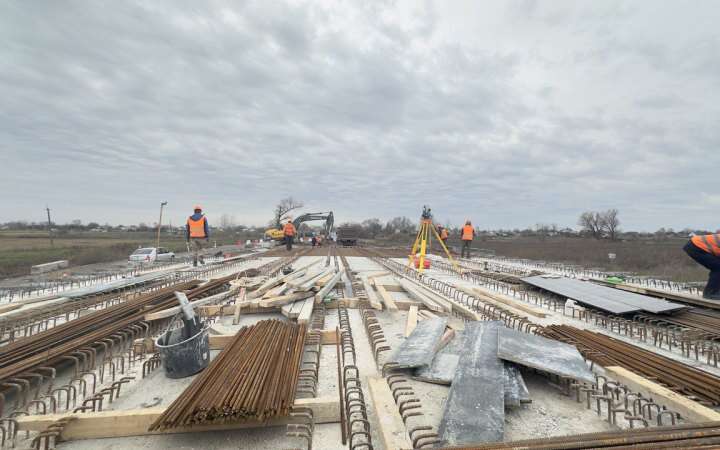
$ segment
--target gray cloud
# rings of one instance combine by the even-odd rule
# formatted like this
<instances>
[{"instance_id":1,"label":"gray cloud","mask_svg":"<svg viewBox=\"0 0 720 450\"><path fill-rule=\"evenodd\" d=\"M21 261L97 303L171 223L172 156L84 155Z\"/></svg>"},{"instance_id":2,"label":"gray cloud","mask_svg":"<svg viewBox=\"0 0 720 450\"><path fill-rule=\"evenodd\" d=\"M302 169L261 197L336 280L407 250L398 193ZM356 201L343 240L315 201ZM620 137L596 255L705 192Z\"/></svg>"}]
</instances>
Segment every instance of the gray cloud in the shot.
<instances>
[{"instance_id":1,"label":"gray cloud","mask_svg":"<svg viewBox=\"0 0 720 450\"><path fill-rule=\"evenodd\" d=\"M718 97L720 35L713 23L720 9L713 1L657 8L654 2L377 2L61 2L3 2L0 9L0 144L4 206L0 221L15 219L41 220L45 203L50 204L60 222L76 218L124 223L153 222L159 201L170 201L170 217L178 223L193 203L203 203L211 217L229 212L245 223L266 223L275 201L289 194L304 200L310 210L335 210L339 221L418 214L421 205L429 202L440 217L457 223L467 217L485 227L523 227L540 221L572 226L583 209L617 207L627 228L717 227L720 104Z\"/></svg>"}]
</instances>

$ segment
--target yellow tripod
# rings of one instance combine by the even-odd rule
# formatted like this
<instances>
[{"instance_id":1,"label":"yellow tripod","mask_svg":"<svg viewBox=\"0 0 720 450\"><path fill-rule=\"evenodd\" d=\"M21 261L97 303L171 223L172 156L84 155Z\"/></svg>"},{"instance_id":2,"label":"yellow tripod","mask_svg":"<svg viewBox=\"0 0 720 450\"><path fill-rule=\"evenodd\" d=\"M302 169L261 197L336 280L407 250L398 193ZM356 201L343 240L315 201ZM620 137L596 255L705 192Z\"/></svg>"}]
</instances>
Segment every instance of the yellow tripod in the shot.
<instances>
[{"instance_id":1,"label":"yellow tripod","mask_svg":"<svg viewBox=\"0 0 720 450\"><path fill-rule=\"evenodd\" d=\"M424 207L422 218L420 223L420 227L412 248L412 252L409 256L409 267L413 267L413 262L419 250L418 270L421 274L424 270L424 265L427 247L429 246L431 236L434 235L446 254L456 271L460 272L459 267L440 237L432 221L432 217L428 208Z\"/></svg>"}]
</instances>

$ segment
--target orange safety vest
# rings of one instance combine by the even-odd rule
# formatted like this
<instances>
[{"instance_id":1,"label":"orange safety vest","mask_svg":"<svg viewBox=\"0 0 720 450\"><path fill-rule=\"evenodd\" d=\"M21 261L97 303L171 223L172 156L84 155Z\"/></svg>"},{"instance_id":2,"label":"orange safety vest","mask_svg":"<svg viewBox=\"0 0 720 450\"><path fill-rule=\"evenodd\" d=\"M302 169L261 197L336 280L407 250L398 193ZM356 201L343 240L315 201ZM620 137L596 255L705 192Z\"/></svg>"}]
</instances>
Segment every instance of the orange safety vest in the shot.
<instances>
[{"instance_id":1,"label":"orange safety vest","mask_svg":"<svg viewBox=\"0 0 720 450\"><path fill-rule=\"evenodd\" d=\"M465 225L462 230L462 240L471 240L473 239L474 229L472 225Z\"/></svg>"},{"instance_id":2,"label":"orange safety vest","mask_svg":"<svg viewBox=\"0 0 720 450\"><path fill-rule=\"evenodd\" d=\"M188 218L187 223L189 227L189 234L191 238L206 238L205 229L205 225L206 219L204 215L198 220L194 220L190 217Z\"/></svg>"},{"instance_id":3,"label":"orange safety vest","mask_svg":"<svg viewBox=\"0 0 720 450\"><path fill-rule=\"evenodd\" d=\"M440 238L444 240L448 238L448 232L446 228L441 229Z\"/></svg>"},{"instance_id":4,"label":"orange safety vest","mask_svg":"<svg viewBox=\"0 0 720 450\"><path fill-rule=\"evenodd\" d=\"M715 256L720 257L720 234L711 234L709 235L700 236L696 235L691 238L692 243L697 247Z\"/></svg>"},{"instance_id":5,"label":"orange safety vest","mask_svg":"<svg viewBox=\"0 0 720 450\"><path fill-rule=\"evenodd\" d=\"M291 223L286 223L284 226L283 231L285 236L294 236L294 235L296 231L294 225Z\"/></svg>"}]
</instances>

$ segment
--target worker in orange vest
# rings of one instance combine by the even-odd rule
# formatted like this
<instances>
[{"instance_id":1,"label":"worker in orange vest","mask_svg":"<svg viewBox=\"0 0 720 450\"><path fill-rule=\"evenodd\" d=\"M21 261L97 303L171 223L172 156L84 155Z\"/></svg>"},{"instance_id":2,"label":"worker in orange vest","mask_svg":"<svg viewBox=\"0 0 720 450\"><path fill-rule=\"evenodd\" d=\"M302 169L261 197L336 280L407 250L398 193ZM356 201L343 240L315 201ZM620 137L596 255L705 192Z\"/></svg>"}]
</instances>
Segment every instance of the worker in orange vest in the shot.
<instances>
[{"instance_id":1,"label":"worker in orange vest","mask_svg":"<svg viewBox=\"0 0 720 450\"><path fill-rule=\"evenodd\" d=\"M446 228L441 225L438 226L439 230L439 235L440 239L445 247L449 249L447 246L447 242L449 235L449 234Z\"/></svg>"},{"instance_id":2,"label":"worker in orange vest","mask_svg":"<svg viewBox=\"0 0 720 450\"><path fill-rule=\"evenodd\" d=\"M288 251L292 250L293 240L294 242L294 237L296 233L296 229L291 220L289 218L287 222L283 228L284 238L286 245L287 252Z\"/></svg>"},{"instance_id":3,"label":"worker in orange vest","mask_svg":"<svg viewBox=\"0 0 720 450\"><path fill-rule=\"evenodd\" d=\"M203 247L203 241L208 242L209 240L209 230L207 218L203 215L201 206L197 205L194 208L194 214L188 217L186 224L186 239L189 248L192 243L193 264L196 268L199 259L202 265L204 263L204 258L202 253Z\"/></svg>"},{"instance_id":4,"label":"worker in orange vest","mask_svg":"<svg viewBox=\"0 0 720 450\"><path fill-rule=\"evenodd\" d=\"M708 280L703 292L703 297L707 299L716 300L720 300L720 233L715 234L703 235L696 235L691 238L685 246L684 250L693 260L707 268L710 272Z\"/></svg>"},{"instance_id":5,"label":"worker in orange vest","mask_svg":"<svg viewBox=\"0 0 720 450\"><path fill-rule=\"evenodd\" d=\"M465 257L470 258L470 250L472 241L475 235L475 231L472 225L470 220L467 220L464 226L461 230L461 236L462 244L461 257Z\"/></svg>"}]
</instances>

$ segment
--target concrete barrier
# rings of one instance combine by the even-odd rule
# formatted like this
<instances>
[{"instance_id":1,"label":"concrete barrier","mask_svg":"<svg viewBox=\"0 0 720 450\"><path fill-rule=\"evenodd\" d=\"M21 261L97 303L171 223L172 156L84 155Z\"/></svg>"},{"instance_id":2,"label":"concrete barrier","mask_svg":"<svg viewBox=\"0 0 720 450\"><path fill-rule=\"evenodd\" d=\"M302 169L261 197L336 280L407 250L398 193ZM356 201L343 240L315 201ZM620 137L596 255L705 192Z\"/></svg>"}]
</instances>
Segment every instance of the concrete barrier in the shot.
<instances>
[{"instance_id":1,"label":"concrete barrier","mask_svg":"<svg viewBox=\"0 0 720 450\"><path fill-rule=\"evenodd\" d=\"M67 260L59 260L57 261L51 262L33 266L31 268L31 274L39 274L46 273L66 268L70 265Z\"/></svg>"}]
</instances>

